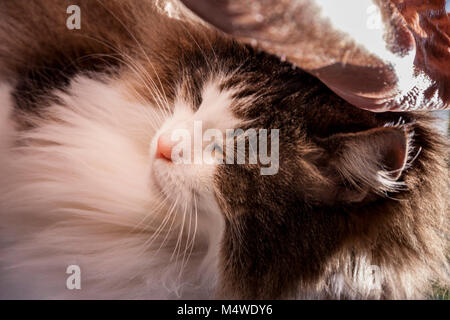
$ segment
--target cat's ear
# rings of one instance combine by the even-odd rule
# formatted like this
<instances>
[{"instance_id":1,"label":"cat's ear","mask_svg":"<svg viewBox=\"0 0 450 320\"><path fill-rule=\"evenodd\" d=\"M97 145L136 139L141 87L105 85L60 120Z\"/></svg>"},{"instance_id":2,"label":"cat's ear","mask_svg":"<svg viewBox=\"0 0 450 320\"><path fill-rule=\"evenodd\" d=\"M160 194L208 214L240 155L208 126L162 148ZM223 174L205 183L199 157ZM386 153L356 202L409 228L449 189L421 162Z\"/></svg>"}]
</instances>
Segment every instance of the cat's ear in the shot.
<instances>
[{"instance_id":1,"label":"cat's ear","mask_svg":"<svg viewBox=\"0 0 450 320\"><path fill-rule=\"evenodd\" d=\"M450 21L445 8L445 0L431 0L427 1L407 0L263 0L246 1L238 0L182 0L182 2L202 18L218 28L242 40L255 44L260 48L284 58L317 77L337 94L357 107L373 111L391 111L427 109L444 109L450 107Z\"/></svg>"},{"instance_id":2,"label":"cat's ear","mask_svg":"<svg viewBox=\"0 0 450 320\"><path fill-rule=\"evenodd\" d=\"M370 193L381 194L398 191L404 186L399 179L406 168L410 149L409 134L407 128L403 126L383 127L355 133L337 134L325 139L321 139L317 142L325 152L322 157L324 174L330 177L336 187L335 197L339 200L351 202L357 202L362 200Z\"/></svg>"}]
</instances>

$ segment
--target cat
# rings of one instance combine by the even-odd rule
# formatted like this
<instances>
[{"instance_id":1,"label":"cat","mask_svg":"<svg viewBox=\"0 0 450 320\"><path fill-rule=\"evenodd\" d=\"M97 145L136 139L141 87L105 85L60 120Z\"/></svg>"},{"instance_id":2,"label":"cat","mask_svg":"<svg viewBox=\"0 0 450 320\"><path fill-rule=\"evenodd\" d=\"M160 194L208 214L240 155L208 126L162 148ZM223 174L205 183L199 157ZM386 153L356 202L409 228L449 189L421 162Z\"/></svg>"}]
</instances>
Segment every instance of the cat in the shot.
<instances>
[{"instance_id":1,"label":"cat","mask_svg":"<svg viewBox=\"0 0 450 320\"><path fill-rule=\"evenodd\" d=\"M0 117L0 298L67 299L396 299L428 297L434 280L447 284L446 239L448 219L448 139L436 133L430 113L374 113L354 108L311 75L274 56L237 41L200 22L176 2L124 0L118 1L28 1L0 2L0 71ZM180 128L193 132L194 121L201 121L204 129L256 129L279 130L279 168L275 174L261 175L262 163L227 164L175 163L172 158L174 145L164 139ZM75 4L81 8L81 29L67 30L67 6ZM66 269L75 264L81 270L80 290L68 290Z\"/></svg>"}]
</instances>

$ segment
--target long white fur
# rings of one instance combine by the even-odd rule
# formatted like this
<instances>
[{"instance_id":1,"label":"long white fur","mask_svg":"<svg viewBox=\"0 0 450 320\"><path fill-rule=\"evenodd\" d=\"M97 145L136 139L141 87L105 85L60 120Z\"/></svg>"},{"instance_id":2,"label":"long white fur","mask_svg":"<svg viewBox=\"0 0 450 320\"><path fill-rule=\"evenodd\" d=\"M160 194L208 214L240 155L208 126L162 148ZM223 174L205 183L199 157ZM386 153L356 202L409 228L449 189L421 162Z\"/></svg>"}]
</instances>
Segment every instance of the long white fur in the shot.
<instances>
[{"instance_id":1,"label":"long white fur","mask_svg":"<svg viewBox=\"0 0 450 320\"><path fill-rule=\"evenodd\" d=\"M176 203L176 195L168 197L155 187L150 174L152 159L149 149L159 127L167 119L163 110L129 101L119 83L105 83L81 77L74 80L67 93L58 92L61 103L52 105L43 117L34 119L37 128L15 134L16 146L2 151L7 161L0 169L0 238L0 298L209 298L213 293L217 276L217 252L222 230L222 219L211 190L199 192L196 197ZM67 290L66 285L66 268L73 263L81 267L81 290ZM8 117L1 112L2 136L13 131L4 124ZM2 86L0 93L2 103L10 107L8 94ZM174 186L168 176L166 188L176 193L182 185ZM190 188L197 185L191 180Z\"/></svg>"}]
</instances>

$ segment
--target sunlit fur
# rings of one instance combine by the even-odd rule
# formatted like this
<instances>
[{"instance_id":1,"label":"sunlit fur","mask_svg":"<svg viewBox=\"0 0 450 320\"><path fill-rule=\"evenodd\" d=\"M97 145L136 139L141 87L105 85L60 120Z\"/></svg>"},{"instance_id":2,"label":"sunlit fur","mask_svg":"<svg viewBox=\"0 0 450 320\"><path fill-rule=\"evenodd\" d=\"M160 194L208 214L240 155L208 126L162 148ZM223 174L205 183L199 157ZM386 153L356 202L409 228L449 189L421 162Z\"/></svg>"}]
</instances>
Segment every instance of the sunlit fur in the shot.
<instances>
[{"instance_id":1,"label":"sunlit fur","mask_svg":"<svg viewBox=\"0 0 450 320\"><path fill-rule=\"evenodd\" d=\"M415 113L403 114L405 124L396 124L400 114L374 114L353 108L310 75L270 55L239 43L197 22L186 22L183 15L170 10L169 18L155 13L154 0L80 1L83 17L82 30L70 32L65 27L67 1L0 1L0 77L6 84L0 84L0 297L5 298L212 298L418 298L428 294L432 278L446 280L446 242L441 233L446 233L448 181L445 142L434 132L429 115ZM161 133L190 126L195 119L222 130L242 126L281 129L280 168L278 175L261 177L258 166L172 166L155 157L156 140ZM386 130L386 125L402 134L409 165L395 168L402 176L397 182L383 165L386 140L380 139L371 144L357 137L369 130ZM66 270L71 263L81 266L81 290L66 290ZM330 149L331 141L340 135L352 137L343 149ZM365 271L374 264L381 268L381 286ZM158 8L167 13L166 1L157 2Z\"/></svg>"},{"instance_id":2,"label":"sunlit fur","mask_svg":"<svg viewBox=\"0 0 450 320\"><path fill-rule=\"evenodd\" d=\"M116 83L103 83L85 78L77 78L66 93L58 92L61 102L47 109L48 120L33 119L40 127L18 134L18 147L1 152L8 162L1 167L0 201L1 205L3 232L12 232L11 239L21 240L1 252L1 262L7 261L9 272L2 272L0 286L11 290L1 290L2 297L36 297L131 298L208 298L213 294L216 278L216 258L218 242L221 236L222 220L211 190L211 170L207 165L202 178L200 168L190 181L183 181L183 177L168 170L155 179L151 168L155 161L154 153L149 150L158 125L169 117L162 110L128 101L122 87ZM80 265L82 272L83 291L71 292L65 288L65 270L70 263ZM42 230L38 228L55 223L53 227ZM154 183L163 185L164 194ZM28 288L23 292L17 281ZM185 180L189 173L184 167Z\"/></svg>"}]
</instances>

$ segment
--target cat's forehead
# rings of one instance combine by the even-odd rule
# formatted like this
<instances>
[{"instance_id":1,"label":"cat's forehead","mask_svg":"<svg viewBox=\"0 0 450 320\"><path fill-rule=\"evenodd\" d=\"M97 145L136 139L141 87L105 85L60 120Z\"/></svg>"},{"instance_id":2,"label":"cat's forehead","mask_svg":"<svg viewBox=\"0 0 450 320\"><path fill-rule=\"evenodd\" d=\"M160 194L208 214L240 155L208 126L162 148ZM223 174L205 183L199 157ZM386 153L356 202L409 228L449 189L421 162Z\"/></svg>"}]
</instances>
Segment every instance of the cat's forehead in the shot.
<instances>
[{"instance_id":1,"label":"cat's forehead","mask_svg":"<svg viewBox=\"0 0 450 320\"><path fill-rule=\"evenodd\" d=\"M247 123L259 120L255 124L261 126L271 125L269 119L286 107L289 102L294 107L297 101L288 102L283 100L299 93L301 78L302 73L293 70L291 66L281 62L278 58L262 53L256 53L250 48L241 44L235 44L234 46L214 50L214 56L204 58L203 64L194 63L190 60L182 64L181 78L175 83L175 93L174 102L181 101L190 106L194 111L204 115L208 114L219 118L223 121L227 121L223 111L231 112L235 118ZM236 56L237 47L241 52ZM293 74L300 77L292 77Z\"/></svg>"},{"instance_id":2,"label":"cat's forehead","mask_svg":"<svg viewBox=\"0 0 450 320\"><path fill-rule=\"evenodd\" d=\"M223 76L216 74L202 84L197 93L198 97L197 101L192 99L192 94L181 86L176 92L175 99L173 105L173 111L175 120L183 121L188 120L191 122L201 122L204 128L211 128L223 131L227 129L231 129L240 125L242 121L233 110L239 99L235 97L237 90L234 88L224 88L223 84L225 80Z\"/></svg>"}]
</instances>

